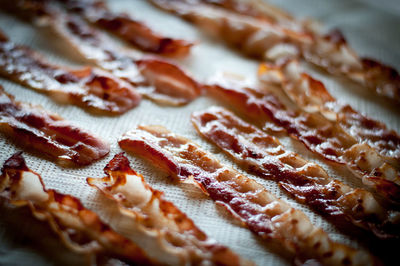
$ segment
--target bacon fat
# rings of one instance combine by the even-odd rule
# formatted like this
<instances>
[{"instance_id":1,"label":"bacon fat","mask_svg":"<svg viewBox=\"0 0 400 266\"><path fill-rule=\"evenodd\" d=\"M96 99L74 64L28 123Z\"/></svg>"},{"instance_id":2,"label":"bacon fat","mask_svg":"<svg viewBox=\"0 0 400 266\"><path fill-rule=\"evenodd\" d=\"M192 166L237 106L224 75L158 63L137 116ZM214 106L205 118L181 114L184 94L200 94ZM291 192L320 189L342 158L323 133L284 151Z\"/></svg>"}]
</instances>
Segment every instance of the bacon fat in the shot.
<instances>
[{"instance_id":1,"label":"bacon fat","mask_svg":"<svg viewBox=\"0 0 400 266\"><path fill-rule=\"evenodd\" d=\"M280 143L278 139L268 135L255 127L241 120L232 113L220 107L212 107L205 111L195 112L192 116L192 123L200 134L219 147L247 170L261 177L276 181L282 189L302 203L306 204L321 213L330 217L333 222L343 219L372 232L379 238L393 238L400 237L400 227L397 223L395 215L400 217L400 213L390 212L377 202L371 193L362 189L354 189L330 177L323 168L302 158L297 154L286 150Z\"/></svg>"},{"instance_id":2,"label":"bacon fat","mask_svg":"<svg viewBox=\"0 0 400 266\"><path fill-rule=\"evenodd\" d=\"M74 104L84 108L93 113L100 114L120 114L125 112L138 105L141 98L140 94L129 84L99 69L88 67L74 70L52 64L43 59L41 55L24 46L19 46L9 41L0 42L0 75L30 88L47 94L59 102Z\"/></svg>"},{"instance_id":3,"label":"bacon fat","mask_svg":"<svg viewBox=\"0 0 400 266\"><path fill-rule=\"evenodd\" d=\"M0 131L14 139L17 143L35 151L41 155L45 155L62 165L75 165L73 166L87 165L103 157L109 153L109 145L90 133L70 124L55 114L51 114L40 108L14 101L13 97L5 92L0 86Z\"/></svg>"},{"instance_id":4,"label":"bacon fat","mask_svg":"<svg viewBox=\"0 0 400 266\"><path fill-rule=\"evenodd\" d=\"M139 239L150 238L153 245L151 247L152 253L157 254L158 261L159 260L172 265L201 265L205 264L216 265L249 265L250 263L244 261L240 257L224 246L217 244L214 240L210 239L195 225L193 221L182 212L172 203L164 199L162 191L155 190L144 180L143 176L134 171L130 166L127 158L122 153L116 155L108 164L104 170L106 177L102 178L87 178L88 184L97 188L109 198L117 203L120 213L135 220L135 229L140 231L146 236ZM178 257L178 260L170 258L169 256ZM157 248L161 250L156 252Z\"/></svg>"},{"instance_id":5,"label":"bacon fat","mask_svg":"<svg viewBox=\"0 0 400 266\"><path fill-rule=\"evenodd\" d=\"M101 221L97 214L85 208L78 199L70 195L62 194L54 190L49 190L45 188L43 181L39 174L34 172L28 168L21 154L17 153L10 158L4 163L0 180L0 197L5 199L13 205L18 207L27 206L29 207L34 217L40 220L48 222L53 231L59 236L64 245L73 251L81 254L104 255L122 260L126 262L139 264L154 265L158 264L149 259L143 250L134 243L111 229L108 225Z\"/></svg>"},{"instance_id":6,"label":"bacon fat","mask_svg":"<svg viewBox=\"0 0 400 266\"><path fill-rule=\"evenodd\" d=\"M119 141L121 148L141 156L149 160L159 167L165 170L177 180L194 182L217 203L225 206L234 217L238 219L253 232L264 239L276 241L303 261L313 259L326 264L373 264L374 260L369 254L332 241L323 230L313 225L304 213L291 207L285 202L276 198L262 186L254 181L223 165L211 155L189 140L174 134L160 126L141 126L123 135Z\"/></svg>"},{"instance_id":7,"label":"bacon fat","mask_svg":"<svg viewBox=\"0 0 400 266\"><path fill-rule=\"evenodd\" d=\"M285 128L287 132L294 138L298 139L310 150L326 159L340 164L344 164L359 177L361 178L364 184L374 189L387 199L395 203L400 202L400 187L398 183L398 171L384 160L371 146L366 143L360 143L335 122L329 120L319 113L307 112L298 108L290 101L279 100L274 93L261 87L256 90L245 86L243 83L236 80L218 77L213 80L214 85L209 86L208 90L212 96L218 100L221 100L231 105L250 118L257 118L259 122L271 120L279 126Z\"/></svg>"}]
</instances>

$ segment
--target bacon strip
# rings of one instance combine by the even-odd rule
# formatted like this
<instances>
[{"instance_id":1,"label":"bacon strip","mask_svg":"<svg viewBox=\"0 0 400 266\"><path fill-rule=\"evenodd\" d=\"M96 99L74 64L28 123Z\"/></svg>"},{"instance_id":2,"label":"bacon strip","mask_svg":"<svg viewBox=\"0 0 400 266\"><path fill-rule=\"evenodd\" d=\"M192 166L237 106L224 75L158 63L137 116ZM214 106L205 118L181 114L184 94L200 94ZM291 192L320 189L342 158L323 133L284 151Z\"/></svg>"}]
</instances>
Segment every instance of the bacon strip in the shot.
<instances>
[{"instance_id":1,"label":"bacon strip","mask_svg":"<svg viewBox=\"0 0 400 266\"><path fill-rule=\"evenodd\" d=\"M33 216L40 220L48 222L53 231L59 236L64 245L73 251L81 254L104 255L120 259L129 263L133 263L155 265L156 263L148 258L144 251L131 241L120 235L111 229L108 225L101 221L97 214L85 208L79 200L72 196L59 193L54 190L47 190L40 175L34 172L27 167L21 153L17 153L7 160L3 166L0 178L0 197L5 199L13 205L20 207L25 206L29 206Z\"/></svg>"},{"instance_id":2,"label":"bacon strip","mask_svg":"<svg viewBox=\"0 0 400 266\"><path fill-rule=\"evenodd\" d=\"M135 86L143 95L155 101L163 104L180 105L186 104L198 97L201 92L201 86L186 73L176 65L161 59L153 58L143 58L136 60L131 56L121 52L108 40L93 28L91 28L82 20L76 16L64 14L60 14L53 18L52 26L58 34L80 53L83 58L91 61L100 67Z\"/></svg>"},{"instance_id":3,"label":"bacon strip","mask_svg":"<svg viewBox=\"0 0 400 266\"><path fill-rule=\"evenodd\" d=\"M45 93L59 102L77 105L93 113L100 114L121 114L131 109L139 104L141 97L131 85L99 69L88 67L73 70L47 62L41 55L24 46L19 46L5 39L0 42L0 75L32 89Z\"/></svg>"},{"instance_id":4,"label":"bacon strip","mask_svg":"<svg viewBox=\"0 0 400 266\"><path fill-rule=\"evenodd\" d=\"M374 260L369 254L332 241L324 231L311 223L304 213L291 207L285 202L276 198L262 186L253 180L241 175L234 170L223 165L208 153L204 151L198 146L187 139L178 136L159 126L141 126L136 129L125 134L119 141L121 148L144 157L166 171L179 181L190 181L194 182L217 203L225 206L233 216L241 221L253 232L265 240L274 240L303 262L312 259L324 264L350 264L354 265L369 264L374 264Z\"/></svg>"},{"instance_id":5,"label":"bacon strip","mask_svg":"<svg viewBox=\"0 0 400 266\"><path fill-rule=\"evenodd\" d=\"M127 14L118 14L111 11L103 1L91 0L59 0L64 3L68 10L82 15L87 21L103 28L109 31L122 39L144 51L170 56L179 57L188 55L193 44L184 40L168 38L156 33L143 23L133 19Z\"/></svg>"},{"instance_id":6,"label":"bacon strip","mask_svg":"<svg viewBox=\"0 0 400 266\"><path fill-rule=\"evenodd\" d=\"M262 64L259 69L259 78L266 85L278 85L286 94L292 100L301 108L309 112L319 112L332 121L336 122L349 134L361 142L367 141L368 144L379 152L384 157L387 162L400 169L400 137L394 130L390 130L381 122L374 120L359 113L350 106L339 103L328 91L322 82L318 81L302 71L297 61L290 61L280 65L274 65Z\"/></svg>"},{"instance_id":7,"label":"bacon strip","mask_svg":"<svg viewBox=\"0 0 400 266\"><path fill-rule=\"evenodd\" d=\"M212 82L216 85L209 86L208 90L212 96L218 100L221 100L233 106L247 116L252 118L256 116L259 122L271 120L279 126L285 128L287 132L294 138L300 140L310 150L326 159L340 164L344 164L358 176L361 178L364 184L372 188L387 199L395 203L400 202L400 192L399 173L394 167L390 165L372 148L366 143L360 143L354 138L345 132L338 124L327 119L319 113L314 113L306 112L296 107L293 103L282 97L285 101L280 101L275 94L262 88L255 90L248 87L244 87L242 83L237 81L219 77Z\"/></svg>"},{"instance_id":8,"label":"bacon strip","mask_svg":"<svg viewBox=\"0 0 400 266\"><path fill-rule=\"evenodd\" d=\"M330 217L333 222L337 223L341 220L346 220L355 225L371 231L379 238L400 238L399 213L388 211L376 201L371 193L362 189L354 189L330 177L323 168L302 158L298 154L287 151L276 138L270 136L253 126L241 120L232 113L220 107L212 107L205 111L192 113L192 122L197 131L203 136L216 145L249 171L263 178L267 178L278 182L281 188L300 202L306 204L321 213Z\"/></svg>"},{"instance_id":9,"label":"bacon strip","mask_svg":"<svg viewBox=\"0 0 400 266\"><path fill-rule=\"evenodd\" d=\"M128 159L122 153L115 156L104 169L106 177L102 178L87 178L88 184L97 188L106 196L117 203L121 213L131 219L135 219L136 225L148 238L152 239L152 252L157 254L158 260L174 265L201 265L205 264L216 265L249 265L250 263L245 261L232 251L210 239L195 225L193 221L182 212L172 203L165 200L161 191L154 190L149 184L145 182L144 178L130 167ZM172 259L168 256L178 257L178 261ZM162 250L156 252L158 248Z\"/></svg>"},{"instance_id":10,"label":"bacon strip","mask_svg":"<svg viewBox=\"0 0 400 266\"><path fill-rule=\"evenodd\" d=\"M103 157L109 153L109 145L90 133L70 124L57 115L49 113L40 108L14 101L14 97L6 93L0 85L0 131L14 139L17 144L22 145L54 160L61 165L72 165L76 166L87 165Z\"/></svg>"},{"instance_id":11,"label":"bacon strip","mask_svg":"<svg viewBox=\"0 0 400 266\"><path fill-rule=\"evenodd\" d=\"M341 32L337 29L326 33L322 31L315 21L309 20L304 22L297 20L274 7L260 1L255 4L248 1L228 0L211 1L207 0L174 0L170 1L162 0L148 0L158 7L165 10L176 14L192 22L201 28L219 37L245 54L263 59L274 61L289 57L302 57L307 61L333 74L347 77L382 96L398 102L400 101L400 75L396 70L375 60L359 57L347 43Z\"/></svg>"},{"instance_id":12,"label":"bacon strip","mask_svg":"<svg viewBox=\"0 0 400 266\"><path fill-rule=\"evenodd\" d=\"M227 10L210 5L200 0L191 1L187 0L174 0L170 1L162 0L149 0L153 4L162 9L176 14L193 23L213 36L223 39L225 42L248 56L266 59L275 60L282 57L289 57L298 56L300 52L299 47L302 42L311 42L311 36L305 33L301 33L288 29L284 29L266 21L260 21L249 16L245 16L231 12Z\"/></svg>"}]
</instances>

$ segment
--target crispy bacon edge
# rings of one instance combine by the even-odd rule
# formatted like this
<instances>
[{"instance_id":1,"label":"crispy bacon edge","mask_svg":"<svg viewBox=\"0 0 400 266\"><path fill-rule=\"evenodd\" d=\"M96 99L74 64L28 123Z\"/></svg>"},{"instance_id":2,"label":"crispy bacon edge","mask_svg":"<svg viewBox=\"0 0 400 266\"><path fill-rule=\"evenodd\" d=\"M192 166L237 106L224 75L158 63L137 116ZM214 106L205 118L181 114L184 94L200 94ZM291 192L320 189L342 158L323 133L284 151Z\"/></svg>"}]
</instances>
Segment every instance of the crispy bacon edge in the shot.
<instances>
[{"instance_id":1,"label":"crispy bacon edge","mask_svg":"<svg viewBox=\"0 0 400 266\"><path fill-rule=\"evenodd\" d=\"M300 141L311 151L319 155L326 160L345 165L367 186L372 188L386 199L392 203L398 204L400 201L400 187L396 182L398 179L398 173L394 167L390 165L373 149L366 143L358 143L358 141L348 134L339 126L318 113L309 113L295 107L293 103L280 101L275 94L262 88L256 90L249 87L240 81L219 76L216 76L210 83L207 89L211 97L235 107L240 112L250 118L258 118L258 123L271 120L279 126L285 128L287 132L291 137Z\"/></svg>"},{"instance_id":2,"label":"crispy bacon edge","mask_svg":"<svg viewBox=\"0 0 400 266\"><path fill-rule=\"evenodd\" d=\"M370 192L362 189L354 189L341 182L330 177L323 168L302 158L297 154L286 150L280 143L278 139L268 135L255 127L245 122L224 108L218 107L212 107L204 111L199 111L192 114L192 123L199 134L216 145L220 148L248 171L261 177L277 182L281 188L301 203L305 204L322 214L329 217L331 221L337 224L344 220L370 231L378 237L383 239L394 238L400 238L400 213L388 211L385 207L378 203Z\"/></svg>"},{"instance_id":3,"label":"crispy bacon edge","mask_svg":"<svg viewBox=\"0 0 400 266\"><path fill-rule=\"evenodd\" d=\"M211 1L207 0L190 1L186 0L148 0L160 8L178 15L204 28L210 32L216 32L218 27L223 27L225 34L216 35L233 45L243 53L263 59L277 61L288 58L295 58L302 57L309 62L332 74L346 77L380 95L395 102L400 102L400 75L396 69L372 59L359 57L356 53L348 44L344 36L337 28L325 33L320 24L313 20L300 21L275 7L264 2L228 0ZM206 7L226 13L217 18L209 15L201 14L203 7ZM261 38L265 31L278 30L283 36L279 38ZM238 39L224 37L229 32L237 31ZM236 41L246 45L236 45ZM219 13L208 11L209 14ZM276 40L278 45L272 45ZM256 53L251 51L260 50Z\"/></svg>"},{"instance_id":4,"label":"crispy bacon edge","mask_svg":"<svg viewBox=\"0 0 400 266\"><path fill-rule=\"evenodd\" d=\"M110 115L122 114L137 106L141 99L140 94L128 83L106 72L96 68L89 67L85 67L78 69L69 69L66 67L48 63L42 55L25 46L17 45L10 41L0 42L0 75L15 82L40 92L46 93L55 100L59 102L77 105L94 114Z\"/></svg>"},{"instance_id":5,"label":"crispy bacon edge","mask_svg":"<svg viewBox=\"0 0 400 266\"><path fill-rule=\"evenodd\" d=\"M304 213L291 207L285 202L276 198L262 186L253 180L241 175L236 171L221 164L215 158L187 139L178 136L160 126L139 126L138 128L123 135L119 141L119 145L123 149L144 157L150 161L156 166L166 171L179 181L190 181L196 184L217 203L223 206L237 219L251 231L265 240L275 241L301 261L316 260L321 263L330 264L375 264L375 259L369 254L332 241L323 230L313 225Z\"/></svg>"},{"instance_id":6,"label":"crispy bacon edge","mask_svg":"<svg viewBox=\"0 0 400 266\"><path fill-rule=\"evenodd\" d=\"M157 263L149 259L144 251L131 241L113 231L108 225L101 221L97 214L85 208L80 201L80 200L70 195L62 194L54 190L50 190L46 189L41 176L28 168L21 153L16 153L5 162L2 169L2 174L0 177L0 196L16 207L29 206L33 216L39 220L47 222L66 247L77 253L95 255L104 255L116 258L126 262L142 264L156 265Z\"/></svg>"},{"instance_id":7,"label":"crispy bacon edge","mask_svg":"<svg viewBox=\"0 0 400 266\"><path fill-rule=\"evenodd\" d=\"M102 28L107 30L122 39L144 51L173 57L182 57L188 55L193 44L193 43L184 40L165 37L155 32L142 22L134 20L127 14L119 14L111 11L103 1L91 0L78 1L74 0L59 0L64 3L68 10L82 15L86 20L99 26Z\"/></svg>"},{"instance_id":8,"label":"crispy bacon edge","mask_svg":"<svg viewBox=\"0 0 400 266\"><path fill-rule=\"evenodd\" d=\"M109 145L105 142L88 132L70 124L57 115L49 113L38 107L33 106L14 101L14 97L6 93L0 85L0 131L15 140L16 143L54 160L61 165L70 166L78 166L87 165L105 156L109 153Z\"/></svg>"},{"instance_id":9,"label":"crispy bacon edge","mask_svg":"<svg viewBox=\"0 0 400 266\"><path fill-rule=\"evenodd\" d=\"M213 240L208 238L206 234L199 229L189 217L181 211L171 202L164 199L163 192L154 189L144 180L143 176L132 169L128 159L121 153L114 156L104 169L106 176L103 178L88 178L87 183L100 191L108 198L117 203L120 212L133 217L142 230L155 238L156 245L166 245L171 247L160 247L165 249L167 253L172 247L174 256L180 256L180 264L185 265L194 265L211 263L213 265L251 265L253 264L242 259L228 248L218 244ZM168 261L163 259L160 261Z\"/></svg>"},{"instance_id":10,"label":"crispy bacon edge","mask_svg":"<svg viewBox=\"0 0 400 266\"><path fill-rule=\"evenodd\" d=\"M356 138L359 142L367 141L367 143L375 149L391 164L397 168L400 168L400 136L393 130L389 130L385 124L368 117L356 111L349 105L338 102L328 91L324 84L320 81L315 79L302 71L298 61L287 61L281 64L273 65L264 63L260 65L258 73L259 79L266 85L276 85L285 92L285 94L301 108L310 112L319 112L332 121L336 122L351 135Z\"/></svg>"}]
</instances>

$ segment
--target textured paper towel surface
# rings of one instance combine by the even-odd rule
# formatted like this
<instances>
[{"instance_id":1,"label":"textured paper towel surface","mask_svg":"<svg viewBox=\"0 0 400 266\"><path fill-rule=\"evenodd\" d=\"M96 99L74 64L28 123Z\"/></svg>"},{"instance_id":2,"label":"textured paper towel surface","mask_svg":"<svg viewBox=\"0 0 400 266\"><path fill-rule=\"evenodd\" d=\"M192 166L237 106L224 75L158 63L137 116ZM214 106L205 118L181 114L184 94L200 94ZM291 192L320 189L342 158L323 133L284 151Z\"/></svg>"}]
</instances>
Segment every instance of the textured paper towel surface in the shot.
<instances>
[{"instance_id":1,"label":"textured paper towel surface","mask_svg":"<svg viewBox=\"0 0 400 266\"><path fill-rule=\"evenodd\" d=\"M45 96L0 78L0 84L18 100L41 105L48 110L59 114L66 119L97 134L112 144L109 156L88 167L77 169L64 169L50 162L24 153L28 166L43 176L46 186L79 197L88 208L98 211L106 221L113 218L106 203L96 191L85 184L86 177L103 177L102 168L117 153L121 151L116 142L120 135L139 124L160 124L177 133L193 140L209 151L213 153L222 161L240 171L237 166L217 149L199 137L189 122L191 112L204 109L216 103L206 98L201 98L184 107L161 107L145 99L140 106L118 117L108 117L92 116L79 108L65 105L61 106ZM400 9L397 1L378 1L318 0L274 0L270 1L288 10L299 17L310 16L317 18L330 27L337 27L342 30L352 46L362 55L372 57L394 66L400 70ZM270 247L246 230L233 223L231 217L227 215L197 189L189 185L175 185L167 179L167 175L153 168L147 163L133 156L128 156L134 169L143 174L145 178L154 188L164 191L167 199L173 202L193 219L197 225L211 237L228 246L243 256L253 260L259 265L272 265L287 264L287 261L271 252ZM146 22L156 30L170 36L201 42L192 50L192 55L181 63L201 81L219 71L228 71L254 78L257 62L245 59L230 51L217 41L209 39L192 26L175 17L151 7L146 1L136 0L109 1L112 10L127 12L137 18ZM48 231L46 226L30 218L28 212L7 210L4 206L0 208L0 265L75 265L85 263L85 259L65 250L62 246ZM400 112L397 107L375 98L356 85L345 83L318 73L313 73L317 77L323 79L330 92L343 101L351 104L356 109L384 122L391 128L400 131ZM79 65L78 61L73 61L59 40L44 30L39 30L0 12L0 28L6 32L14 42L28 45L46 54L52 62ZM267 187L271 192L287 200L294 206L304 211L316 225L321 226L334 239L357 247L359 243L339 233L331 224L305 207L286 197L274 183L248 175ZM336 167L327 165L307 151L301 145L287 138L280 139L288 148L297 152L307 158L321 163L331 175L350 184L361 185L351 174L342 167ZM1 164L18 149L1 135L0 142L0 160Z\"/></svg>"}]
</instances>

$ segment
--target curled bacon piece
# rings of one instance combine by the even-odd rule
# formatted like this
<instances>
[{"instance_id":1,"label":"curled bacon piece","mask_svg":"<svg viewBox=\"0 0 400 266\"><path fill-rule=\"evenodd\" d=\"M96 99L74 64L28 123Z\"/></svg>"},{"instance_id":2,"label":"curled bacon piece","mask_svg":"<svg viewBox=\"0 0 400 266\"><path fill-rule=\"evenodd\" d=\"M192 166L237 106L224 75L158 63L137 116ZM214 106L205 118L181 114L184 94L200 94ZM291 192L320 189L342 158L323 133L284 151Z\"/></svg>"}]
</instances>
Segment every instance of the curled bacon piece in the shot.
<instances>
[{"instance_id":1,"label":"curled bacon piece","mask_svg":"<svg viewBox=\"0 0 400 266\"><path fill-rule=\"evenodd\" d=\"M158 7L165 10L176 14L192 22L206 31L217 36L247 55L271 61L277 61L288 57L293 58L303 57L307 61L333 74L347 77L382 96L398 102L400 101L400 75L396 70L375 60L359 57L347 43L341 32L336 29L326 33L322 31L315 21L310 20L304 21L297 20L286 13L265 3L251 1L223 0L212 1L208 0L148 0Z\"/></svg>"},{"instance_id":2,"label":"curled bacon piece","mask_svg":"<svg viewBox=\"0 0 400 266\"><path fill-rule=\"evenodd\" d=\"M64 2L68 10L81 14L88 22L95 24L109 31L129 43L134 45L144 51L170 56L184 56L188 55L193 44L184 40L174 39L162 36L154 32L147 26L143 23L133 19L127 14L116 14L109 9L103 1L91 0L61 0L59 1Z\"/></svg>"},{"instance_id":3,"label":"curled bacon piece","mask_svg":"<svg viewBox=\"0 0 400 266\"><path fill-rule=\"evenodd\" d=\"M99 69L88 67L74 70L52 64L44 60L42 56L27 47L16 45L10 41L5 40L0 43L0 75L30 88L47 94L57 101L64 103L69 103L83 107L92 113L101 114L120 114L125 112L138 105L140 101L141 97L131 85Z\"/></svg>"},{"instance_id":4,"label":"curled bacon piece","mask_svg":"<svg viewBox=\"0 0 400 266\"><path fill-rule=\"evenodd\" d=\"M306 204L321 213L330 217L332 221L337 223L344 219L356 225L373 232L378 238L400 238L400 228L399 224L400 213L390 212L377 202L371 193L362 189L354 189L330 177L323 168L318 165L305 160L295 153L286 151L279 141L253 126L241 120L232 113L220 107L212 107L207 110L193 113L192 122L198 132L203 136L218 146L235 160L249 171L258 175L278 182L281 188L302 203ZM394 216L398 216L398 222Z\"/></svg>"},{"instance_id":5,"label":"curled bacon piece","mask_svg":"<svg viewBox=\"0 0 400 266\"><path fill-rule=\"evenodd\" d=\"M354 265L375 264L372 256L360 250L353 249L345 245L333 242L323 230L313 225L304 213L291 207L285 202L276 198L262 186L253 180L242 175L230 168L223 165L211 155L189 140L174 134L160 126L141 126L123 135L119 141L121 148L144 157L152 162L157 166L165 170L176 179L182 181L194 181L208 195L217 203L225 206L233 216L241 221L253 232L264 239L276 241L290 252L298 257L301 261L314 260L324 264L350 264Z\"/></svg>"},{"instance_id":6,"label":"curled bacon piece","mask_svg":"<svg viewBox=\"0 0 400 266\"><path fill-rule=\"evenodd\" d=\"M300 140L310 150L328 160L340 164L344 164L359 177L362 178L363 183L372 188L387 199L395 203L400 202L400 190L399 173L394 167L390 165L372 148L366 143L360 143L353 137L343 130L343 128L335 122L329 120L319 113L307 112L298 108L288 99L279 100L275 94L262 88L256 90L248 87L244 87L242 83L236 80L218 77L214 81L214 85L207 87L210 94L218 100L222 100L235 107L244 114L249 117L257 117L259 122L271 120L279 126L285 128L287 132L294 138Z\"/></svg>"},{"instance_id":7,"label":"curled bacon piece","mask_svg":"<svg viewBox=\"0 0 400 266\"><path fill-rule=\"evenodd\" d=\"M360 142L368 141L366 142L375 149L391 164L400 169L400 137L394 130L390 130L381 122L372 119L361 114L348 105L344 105L338 102L328 91L322 82L318 81L302 71L297 61L289 61L279 65L262 64L259 69L259 77L264 84L269 85L278 85L286 94L292 100L301 108L310 112L319 112L332 121L336 122L351 135Z\"/></svg>"},{"instance_id":8,"label":"curled bacon piece","mask_svg":"<svg viewBox=\"0 0 400 266\"><path fill-rule=\"evenodd\" d=\"M73 15L61 14L53 18L52 26L58 34L74 47L81 55L84 58L91 61L100 67L136 87L145 96L155 101L163 104L180 105L186 104L198 97L201 92L201 86L186 73L176 65L161 59L153 58L143 58L136 60L131 56L121 52L108 40L93 28L89 27L83 20Z\"/></svg>"},{"instance_id":9,"label":"curled bacon piece","mask_svg":"<svg viewBox=\"0 0 400 266\"><path fill-rule=\"evenodd\" d=\"M90 133L68 123L57 115L46 112L43 109L18 102L15 102L13 97L4 92L3 88L0 85L0 131L14 139L17 143L55 160L62 165L87 165L107 155L109 151L109 145L96 137Z\"/></svg>"},{"instance_id":10,"label":"curled bacon piece","mask_svg":"<svg viewBox=\"0 0 400 266\"><path fill-rule=\"evenodd\" d=\"M155 265L156 263L148 258L144 251L131 241L112 230L108 225L101 221L97 214L85 208L79 200L72 196L59 193L54 190L47 190L40 175L29 169L20 153L17 153L7 160L3 166L0 178L0 197L8 200L11 204L19 207L24 206L28 206L32 212L33 216L40 220L48 222L53 231L58 235L65 246L75 252L83 254L104 255L120 259L127 262L132 263Z\"/></svg>"},{"instance_id":11,"label":"curled bacon piece","mask_svg":"<svg viewBox=\"0 0 400 266\"><path fill-rule=\"evenodd\" d=\"M122 153L115 156L104 169L106 177L102 178L87 178L88 184L97 188L109 198L117 203L121 213L135 220L135 230L141 231L143 235L138 242L146 238L152 239L152 253L157 254L157 259L165 263L173 265L249 265L250 263L244 260L227 248L210 239L195 225L193 221L182 212L172 203L165 200L161 191L154 190L149 184L145 182L144 178L130 167L128 159Z\"/></svg>"}]
</instances>

